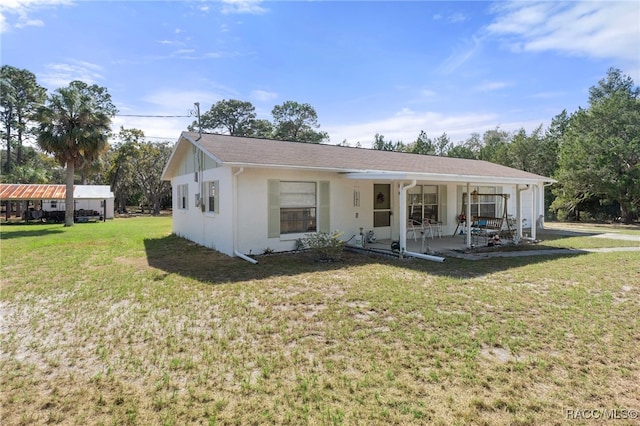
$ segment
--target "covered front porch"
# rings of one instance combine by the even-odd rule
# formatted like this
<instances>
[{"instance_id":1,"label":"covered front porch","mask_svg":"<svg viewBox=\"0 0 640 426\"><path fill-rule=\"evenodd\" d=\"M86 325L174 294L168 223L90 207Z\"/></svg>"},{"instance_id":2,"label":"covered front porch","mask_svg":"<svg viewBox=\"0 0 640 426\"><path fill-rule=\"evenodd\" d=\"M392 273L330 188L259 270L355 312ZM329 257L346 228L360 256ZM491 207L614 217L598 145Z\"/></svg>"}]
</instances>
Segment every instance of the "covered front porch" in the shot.
<instances>
[{"instance_id":1,"label":"covered front porch","mask_svg":"<svg viewBox=\"0 0 640 426\"><path fill-rule=\"evenodd\" d=\"M345 177L362 181L373 180L374 198L373 217L373 231L377 238L373 248L378 246L390 248L392 242L396 242L396 251L413 253L440 252L455 250L467 250L477 247L494 245L489 237L501 237L499 243L504 245L528 237L535 238L536 229L544 208L544 181L528 181L521 178L487 177L471 181L465 176L442 176L394 173L350 173ZM433 230L424 231L433 223L440 228L433 239ZM354 200L359 199L359 188L357 183L354 187ZM387 221L381 225L376 221L379 217ZM420 238L423 231L426 239ZM365 234L369 228L364 227Z\"/></svg>"},{"instance_id":2,"label":"covered front porch","mask_svg":"<svg viewBox=\"0 0 640 426\"><path fill-rule=\"evenodd\" d=\"M495 241L488 237L479 235L471 235L471 244L467 246L467 238L465 234L459 232L455 235L447 234L432 237L427 234L419 233L415 239L411 233L404 244L406 244L404 252L431 255L447 258L453 254L462 255L475 252L476 249L493 248L497 251L515 244L534 240L531 236L532 228L523 228L522 230L524 241L503 236L499 241ZM366 243L363 247L347 244L351 247L377 252L381 254L400 255L399 244L399 240L384 239Z\"/></svg>"},{"instance_id":3,"label":"covered front porch","mask_svg":"<svg viewBox=\"0 0 640 426\"><path fill-rule=\"evenodd\" d=\"M443 254L450 251L459 250L466 250L465 236L461 235L454 236L446 235L440 238L436 238L432 239L428 237L422 238L419 236L416 241L412 238L408 238L406 241L406 251L420 253L439 254ZM375 242L365 244L365 248L374 250L393 251L392 246L393 241L388 239L383 240L376 240Z\"/></svg>"},{"instance_id":4,"label":"covered front porch","mask_svg":"<svg viewBox=\"0 0 640 426\"><path fill-rule=\"evenodd\" d=\"M412 238L407 238L406 243L406 251L420 253L437 253L441 254L449 251L462 250L467 249L466 240L466 235L460 235L453 236L449 235L445 235L442 237L432 239L428 237L422 238L420 236L415 240ZM380 250L392 250L392 244L398 242L388 239L384 239L365 244L365 248Z\"/></svg>"}]
</instances>

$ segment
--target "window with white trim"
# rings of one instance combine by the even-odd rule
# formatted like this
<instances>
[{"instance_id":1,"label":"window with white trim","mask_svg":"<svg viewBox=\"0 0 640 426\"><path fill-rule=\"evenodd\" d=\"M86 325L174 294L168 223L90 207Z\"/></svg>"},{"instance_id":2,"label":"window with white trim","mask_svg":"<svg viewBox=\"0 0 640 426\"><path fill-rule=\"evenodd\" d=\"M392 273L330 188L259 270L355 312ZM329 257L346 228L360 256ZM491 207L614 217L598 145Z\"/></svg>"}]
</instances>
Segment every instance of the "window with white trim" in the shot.
<instances>
[{"instance_id":1,"label":"window with white trim","mask_svg":"<svg viewBox=\"0 0 640 426\"><path fill-rule=\"evenodd\" d=\"M177 208L181 210L188 210L188 184L180 184L182 185L178 185L176 189L177 193Z\"/></svg>"},{"instance_id":2,"label":"window with white trim","mask_svg":"<svg viewBox=\"0 0 640 426\"><path fill-rule=\"evenodd\" d=\"M219 181L211 181L206 183L206 195L205 199L206 207L206 212L211 213L219 213Z\"/></svg>"},{"instance_id":3,"label":"window with white trim","mask_svg":"<svg viewBox=\"0 0 640 426\"><path fill-rule=\"evenodd\" d=\"M317 186L315 182L306 182L280 181L280 233L284 234L314 232L317 230Z\"/></svg>"},{"instance_id":4,"label":"window with white trim","mask_svg":"<svg viewBox=\"0 0 640 426\"><path fill-rule=\"evenodd\" d=\"M439 221L439 209L438 185L417 185L414 187L409 189L407 194L408 214L408 218L421 222L425 220L429 220L433 222Z\"/></svg>"},{"instance_id":5,"label":"window with white trim","mask_svg":"<svg viewBox=\"0 0 640 426\"><path fill-rule=\"evenodd\" d=\"M460 210L465 209L462 213L466 213L466 208L465 204L469 201L471 208L471 217L496 217L498 213L503 208L502 199L503 198L492 194L499 194L503 188L499 187L489 186L471 186L471 194L465 195L464 203L463 205L462 194L467 191L465 186L459 186L459 197L458 202L461 207Z\"/></svg>"}]
</instances>

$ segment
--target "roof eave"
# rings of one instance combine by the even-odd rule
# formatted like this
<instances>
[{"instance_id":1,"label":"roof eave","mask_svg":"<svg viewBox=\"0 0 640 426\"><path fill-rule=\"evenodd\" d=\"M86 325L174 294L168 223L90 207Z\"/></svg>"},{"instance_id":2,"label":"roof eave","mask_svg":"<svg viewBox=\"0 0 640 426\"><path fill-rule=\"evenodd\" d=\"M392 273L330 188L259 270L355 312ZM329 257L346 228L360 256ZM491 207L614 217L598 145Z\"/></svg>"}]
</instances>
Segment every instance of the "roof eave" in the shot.
<instances>
[{"instance_id":1,"label":"roof eave","mask_svg":"<svg viewBox=\"0 0 640 426\"><path fill-rule=\"evenodd\" d=\"M349 179L368 180L426 180L434 182L456 182L463 183L472 182L478 184L516 184L549 183L555 183L556 181L552 179L543 177L527 178L470 175L450 174L422 173L394 172L365 171L363 172L353 172L345 173L344 176Z\"/></svg>"},{"instance_id":2,"label":"roof eave","mask_svg":"<svg viewBox=\"0 0 640 426\"><path fill-rule=\"evenodd\" d=\"M221 165L231 167L263 168L274 169L297 170L312 171L321 172L340 173L344 173L361 172L361 171L354 169L333 168L327 167L298 166L294 165L252 163L244 162L232 162L228 161L226 162L222 162Z\"/></svg>"},{"instance_id":3,"label":"roof eave","mask_svg":"<svg viewBox=\"0 0 640 426\"><path fill-rule=\"evenodd\" d=\"M338 168L316 167L275 164L262 164L243 162L222 162L222 165L230 167L264 168L273 169L301 170L308 171L339 173L348 179L369 180L427 180L435 182L458 182L462 183L471 182L478 184L511 184L553 183L558 182L553 179L540 176L530 178L502 177L471 175L426 173L419 173L388 171L347 169Z\"/></svg>"}]
</instances>

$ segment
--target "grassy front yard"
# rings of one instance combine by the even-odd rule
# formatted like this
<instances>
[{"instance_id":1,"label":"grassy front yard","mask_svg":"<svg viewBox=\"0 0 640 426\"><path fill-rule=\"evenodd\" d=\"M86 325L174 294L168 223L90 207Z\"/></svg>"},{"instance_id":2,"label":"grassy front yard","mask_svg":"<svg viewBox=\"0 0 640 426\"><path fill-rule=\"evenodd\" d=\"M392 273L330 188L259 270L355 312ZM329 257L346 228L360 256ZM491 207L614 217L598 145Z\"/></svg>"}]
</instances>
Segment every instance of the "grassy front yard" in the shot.
<instances>
[{"instance_id":1,"label":"grassy front yard","mask_svg":"<svg viewBox=\"0 0 640 426\"><path fill-rule=\"evenodd\" d=\"M556 257L500 258L478 261L451 259L442 264L419 260L397 260L347 253L341 263L315 264L298 255L261 256L257 265L218 254L171 235L170 217L119 219L64 228L60 225L2 226L1 232L0 359L2 424L363 424L522 425L595 423L575 416L575 410L601 410L595 413L631 417L640 407L640 252L594 253ZM638 419L622 418L615 425L637 424ZM596 244L616 246L616 241L603 239Z\"/></svg>"}]
</instances>

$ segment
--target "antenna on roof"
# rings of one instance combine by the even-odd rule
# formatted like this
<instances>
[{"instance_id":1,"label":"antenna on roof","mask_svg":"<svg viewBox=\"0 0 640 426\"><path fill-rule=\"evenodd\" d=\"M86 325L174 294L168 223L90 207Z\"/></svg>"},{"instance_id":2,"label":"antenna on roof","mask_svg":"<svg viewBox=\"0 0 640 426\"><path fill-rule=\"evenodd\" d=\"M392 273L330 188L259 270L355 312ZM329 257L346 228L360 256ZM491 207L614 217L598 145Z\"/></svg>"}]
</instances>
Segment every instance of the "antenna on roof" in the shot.
<instances>
[{"instance_id":1,"label":"antenna on roof","mask_svg":"<svg viewBox=\"0 0 640 426\"><path fill-rule=\"evenodd\" d=\"M200 114L200 106L199 102L195 102L194 104L197 117L199 132L199 136L197 140L200 140L202 136L202 130Z\"/></svg>"}]
</instances>

